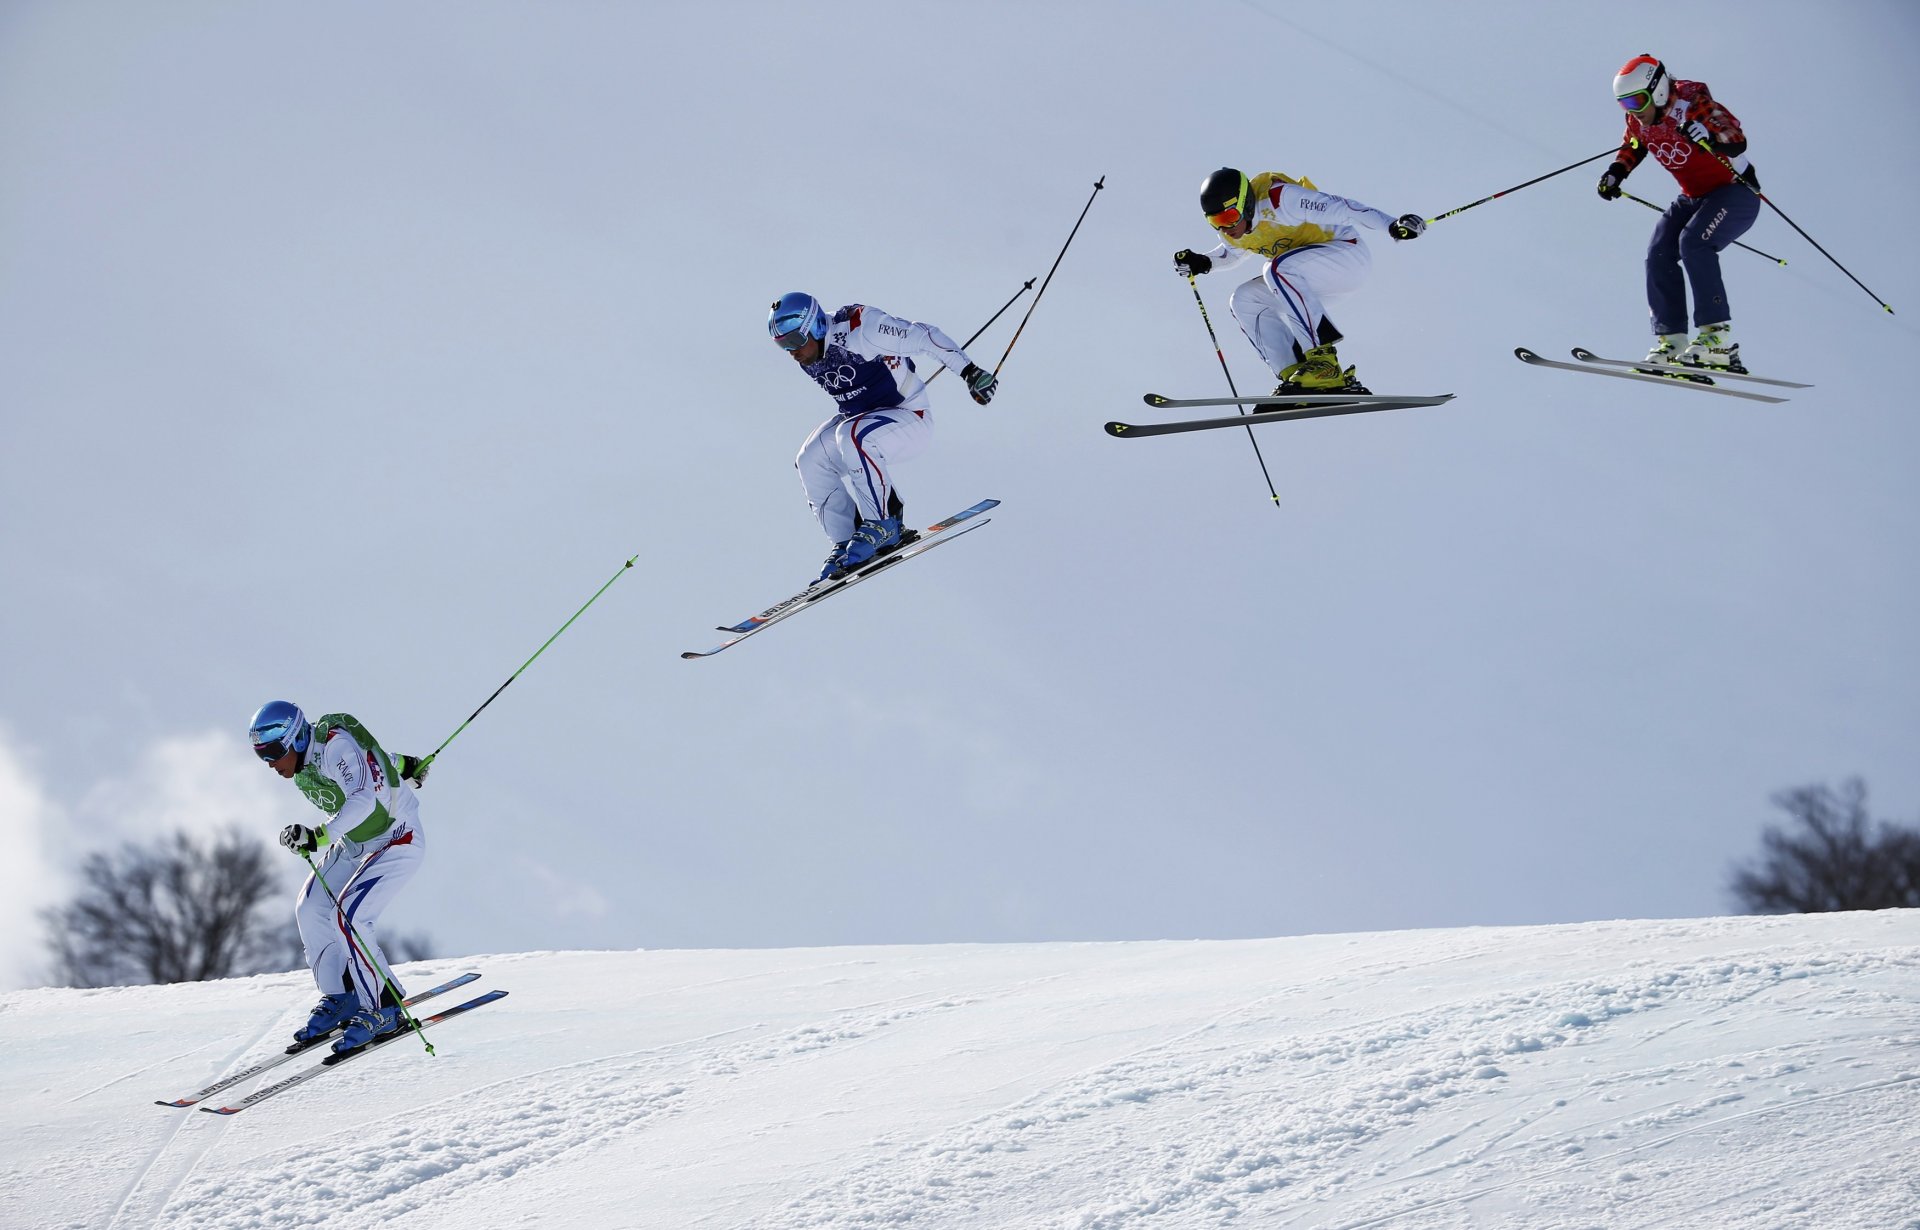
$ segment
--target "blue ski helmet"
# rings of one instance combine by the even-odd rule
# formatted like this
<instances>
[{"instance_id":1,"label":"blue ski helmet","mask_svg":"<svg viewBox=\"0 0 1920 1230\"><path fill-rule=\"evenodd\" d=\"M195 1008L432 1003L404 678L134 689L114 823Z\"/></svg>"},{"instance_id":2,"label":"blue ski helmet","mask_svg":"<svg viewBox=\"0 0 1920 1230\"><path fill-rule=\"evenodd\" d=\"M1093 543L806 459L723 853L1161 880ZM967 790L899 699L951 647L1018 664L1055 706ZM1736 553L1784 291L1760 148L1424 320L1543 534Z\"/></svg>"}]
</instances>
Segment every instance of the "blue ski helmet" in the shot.
<instances>
[{"instance_id":1,"label":"blue ski helmet","mask_svg":"<svg viewBox=\"0 0 1920 1230\"><path fill-rule=\"evenodd\" d=\"M772 304L768 324L769 332L776 344L786 351L798 350L810 340L818 341L824 338L831 315L814 297L803 292L788 292Z\"/></svg>"},{"instance_id":2,"label":"blue ski helmet","mask_svg":"<svg viewBox=\"0 0 1920 1230\"><path fill-rule=\"evenodd\" d=\"M311 741L312 727L298 706L290 702L277 700L263 705L253 717L249 731L255 753L264 761L270 763L279 759L290 750L305 755Z\"/></svg>"}]
</instances>

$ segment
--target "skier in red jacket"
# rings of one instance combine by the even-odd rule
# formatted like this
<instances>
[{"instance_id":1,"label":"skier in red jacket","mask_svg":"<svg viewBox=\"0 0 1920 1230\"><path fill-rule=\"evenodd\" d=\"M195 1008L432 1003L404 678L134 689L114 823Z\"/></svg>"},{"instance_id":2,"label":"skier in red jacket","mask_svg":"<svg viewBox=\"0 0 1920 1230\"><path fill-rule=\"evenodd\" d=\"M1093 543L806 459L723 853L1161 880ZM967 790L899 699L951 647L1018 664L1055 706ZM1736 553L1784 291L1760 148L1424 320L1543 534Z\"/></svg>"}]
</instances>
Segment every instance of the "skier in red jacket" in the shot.
<instances>
[{"instance_id":1,"label":"skier in red jacket","mask_svg":"<svg viewBox=\"0 0 1920 1230\"><path fill-rule=\"evenodd\" d=\"M1759 214L1758 182L1747 159L1747 140L1736 118L1713 97L1704 83L1671 78L1661 61L1645 53L1626 62L1615 79L1615 96L1627 113L1623 144L1597 186L1600 197L1610 201L1622 195L1621 181L1650 154L1674 175L1682 192L1663 213L1652 234L1646 264L1648 301L1656 340L1647 356L1648 363L1678 363L1745 373L1731 333L1730 313L1718 253L1750 229ZM1688 285L1692 288L1695 333L1690 343L1686 334Z\"/></svg>"}]
</instances>

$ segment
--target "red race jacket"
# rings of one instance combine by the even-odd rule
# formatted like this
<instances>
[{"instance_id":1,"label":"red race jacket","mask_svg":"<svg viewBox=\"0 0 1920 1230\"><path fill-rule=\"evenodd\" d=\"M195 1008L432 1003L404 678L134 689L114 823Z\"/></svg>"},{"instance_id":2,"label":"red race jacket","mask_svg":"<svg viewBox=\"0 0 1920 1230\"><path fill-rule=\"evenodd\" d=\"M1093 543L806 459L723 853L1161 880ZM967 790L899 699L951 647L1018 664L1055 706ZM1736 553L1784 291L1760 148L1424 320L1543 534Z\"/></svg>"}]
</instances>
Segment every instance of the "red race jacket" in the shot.
<instances>
[{"instance_id":1,"label":"red race jacket","mask_svg":"<svg viewBox=\"0 0 1920 1230\"><path fill-rule=\"evenodd\" d=\"M1716 149L1744 170L1746 139L1737 119L1722 105L1713 99L1705 83L1675 79L1668 107L1658 123L1644 124L1636 115L1627 115L1625 135L1616 159L1631 172L1649 153L1674 175L1684 195L1697 199L1736 181L1734 175L1722 161L1696 145L1684 132L1685 125L1697 119L1710 129Z\"/></svg>"}]
</instances>

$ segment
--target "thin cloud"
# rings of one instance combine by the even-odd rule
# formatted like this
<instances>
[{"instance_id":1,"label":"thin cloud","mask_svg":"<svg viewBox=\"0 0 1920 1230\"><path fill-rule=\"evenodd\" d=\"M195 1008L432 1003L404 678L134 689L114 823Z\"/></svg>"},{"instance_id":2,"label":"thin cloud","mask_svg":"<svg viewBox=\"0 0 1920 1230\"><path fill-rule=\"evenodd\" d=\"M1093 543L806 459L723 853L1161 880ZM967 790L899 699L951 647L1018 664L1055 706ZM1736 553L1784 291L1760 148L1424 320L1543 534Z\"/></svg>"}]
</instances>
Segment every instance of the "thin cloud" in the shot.
<instances>
[{"instance_id":1,"label":"thin cloud","mask_svg":"<svg viewBox=\"0 0 1920 1230\"><path fill-rule=\"evenodd\" d=\"M49 854L59 812L34 771L29 756L17 746L11 732L0 727L0 848L7 853L0 861L0 990L18 989L45 981L39 958L37 910L58 897L60 873Z\"/></svg>"}]
</instances>

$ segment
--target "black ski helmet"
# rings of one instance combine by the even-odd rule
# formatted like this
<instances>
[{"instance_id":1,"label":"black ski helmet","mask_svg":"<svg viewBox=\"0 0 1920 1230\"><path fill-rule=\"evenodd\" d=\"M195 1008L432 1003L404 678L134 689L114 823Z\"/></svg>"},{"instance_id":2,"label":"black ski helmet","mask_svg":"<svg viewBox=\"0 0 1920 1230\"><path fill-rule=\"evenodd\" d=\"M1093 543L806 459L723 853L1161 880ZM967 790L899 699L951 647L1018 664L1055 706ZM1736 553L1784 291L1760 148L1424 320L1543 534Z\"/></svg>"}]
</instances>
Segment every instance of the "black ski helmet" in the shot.
<instances>
[{"instance_id":1,"label":"black ski helmet","mask_svg":"<svg viewBox=\"0 0 1920 1230\"><path fill-rule=\"evenodd\" d=\"M1201 187L1200 201L1203 212L1210 220L1227 209L1234 208L1244 215L1248 209L1251 182L1244 173L1236 169L1224 167L1213 172L1205 178ZM1232 219L1224 225L1232 225Z\"/></svg>"}]
</instances>

